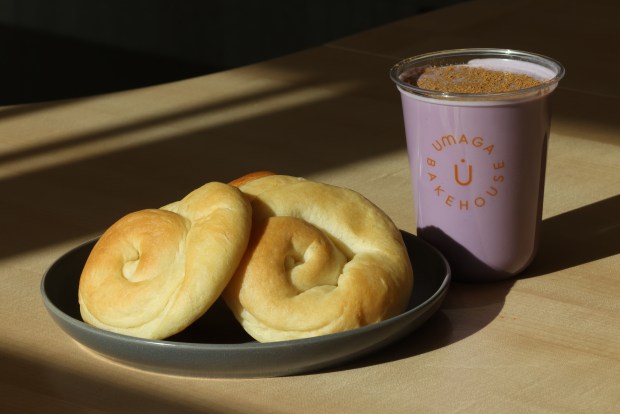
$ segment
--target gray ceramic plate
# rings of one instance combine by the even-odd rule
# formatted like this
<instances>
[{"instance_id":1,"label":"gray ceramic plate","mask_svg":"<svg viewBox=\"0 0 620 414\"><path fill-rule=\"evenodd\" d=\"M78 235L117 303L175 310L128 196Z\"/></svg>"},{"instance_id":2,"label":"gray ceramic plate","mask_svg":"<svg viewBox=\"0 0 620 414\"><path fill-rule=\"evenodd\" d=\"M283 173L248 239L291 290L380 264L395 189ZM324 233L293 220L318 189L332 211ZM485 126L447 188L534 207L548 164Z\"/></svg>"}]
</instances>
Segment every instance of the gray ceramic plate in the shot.
<instances>
[{"instance_id":1,"label":"gray ceramic plate","mask_svg":"<svg viewBox=\"0 0 620 414\"><path fill-rule=\"evenodd\" d=\"M82 268L96 240L90 241L68 252L57 260L44 275L41 285L43 301L51 316L59 326L79 343L112 360L135 367L163 373L192 376L217 377L266 377L298 374L328 368L378 350L412 332L430 317L439 307L445 296L450 280L450 270L447 261L435 248L413 235L402 232L415 271L415 286L408 308L404 313L379 323L346 332L305 339L268 343L258 343L246 334L222 302L218 302L201 318L181 333L165 340L147 340L108 332L88 325L81 320L77 298L78 283Z\"/></svg>"}]
</instances>

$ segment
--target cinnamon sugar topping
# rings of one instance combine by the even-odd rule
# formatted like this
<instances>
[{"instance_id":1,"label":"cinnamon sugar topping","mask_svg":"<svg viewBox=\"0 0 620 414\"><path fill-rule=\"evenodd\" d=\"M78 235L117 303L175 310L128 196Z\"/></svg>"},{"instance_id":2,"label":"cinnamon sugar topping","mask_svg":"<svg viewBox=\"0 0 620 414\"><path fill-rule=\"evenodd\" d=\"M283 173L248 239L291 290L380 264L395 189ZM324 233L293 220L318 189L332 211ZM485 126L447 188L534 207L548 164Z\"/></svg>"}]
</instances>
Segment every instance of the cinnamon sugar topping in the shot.
<instances>
[{"instance_id":1,"label":"cinnamon sugar topping","mask_svg":"<svg viewBox=\"0 0 620 414\"><path fill-rule=\"evenodd\" d=\"M537 86L541 84L541 81L531 76L523 74L507 72L463 65L452 65L450 66L432 67L426 68L422 74L416 79L403 79L407 82L424 89L452 93L459 93L482 94L508 92Z\"/></svg>"}]
</instances>

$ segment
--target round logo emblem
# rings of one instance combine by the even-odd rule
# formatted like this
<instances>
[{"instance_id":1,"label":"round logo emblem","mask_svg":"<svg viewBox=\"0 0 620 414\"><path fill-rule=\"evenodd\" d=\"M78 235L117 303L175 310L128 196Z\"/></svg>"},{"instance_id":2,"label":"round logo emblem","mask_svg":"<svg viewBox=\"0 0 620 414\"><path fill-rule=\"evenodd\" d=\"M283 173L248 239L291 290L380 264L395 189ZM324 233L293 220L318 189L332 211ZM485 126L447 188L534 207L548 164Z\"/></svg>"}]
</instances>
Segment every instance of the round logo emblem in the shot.
<instances>
[{"instance_id":1,"label":"round logo emblem","mask_svg":"<svg viewBox=\"0 0 620 414\"><path fill-rule=\"evenodd\" d=\"M445 135L432 141L424 164L423 177L430 185L430 187L440 201L446 206L463 211L468 211L475 208L483 208L493 201L500 193L502 184L505 179L505 162L494 155L494 144L487 142L480 136L468 137L462 133L459 139L453 135Z\"/></svg>"}]
</instances>

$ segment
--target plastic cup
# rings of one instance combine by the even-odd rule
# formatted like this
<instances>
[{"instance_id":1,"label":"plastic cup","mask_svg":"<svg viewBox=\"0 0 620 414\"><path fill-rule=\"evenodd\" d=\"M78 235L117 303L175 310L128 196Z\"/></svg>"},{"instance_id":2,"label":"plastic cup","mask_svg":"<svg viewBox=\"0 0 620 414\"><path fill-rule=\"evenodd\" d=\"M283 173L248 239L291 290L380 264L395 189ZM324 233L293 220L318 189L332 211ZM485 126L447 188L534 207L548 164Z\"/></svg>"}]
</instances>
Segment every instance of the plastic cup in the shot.
<instances>
[{"instance_id":1,"label":"plastic cup","mask_svg":"<svg viewBox=\"0 0 620 414\"><path fill-rule=\"evenodd\" d=\"M532 261L537 251L542 211L547 147L550 124L549 96L565 73L562 65L551 58L527 52L502 49L459 49L426 54L405 59L391 68L390 75L401 95L415 205L418 236L437 247L446 257L451 266L455 280L484 281L504 279L522 272ZM415 78L428 66L469 65L515 73L524 73L542 80L541 85L509 92L485 93L452 93L423 89L404 81L409 77Z\"/></svg>"}]
</instances>

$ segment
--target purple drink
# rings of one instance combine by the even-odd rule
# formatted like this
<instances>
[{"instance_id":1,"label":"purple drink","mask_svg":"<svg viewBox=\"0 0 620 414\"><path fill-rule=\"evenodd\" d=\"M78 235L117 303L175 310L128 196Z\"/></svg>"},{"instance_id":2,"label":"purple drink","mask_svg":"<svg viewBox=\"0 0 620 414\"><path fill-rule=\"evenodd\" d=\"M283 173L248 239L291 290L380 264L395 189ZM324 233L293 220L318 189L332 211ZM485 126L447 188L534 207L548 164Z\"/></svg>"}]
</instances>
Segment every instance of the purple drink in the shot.
<instances>
[{"instance_id":1,"label":"purple drink","mask_svg":"<svg viewBox=\"0 0 620 414\"><path fill-rule=\"evenodd\" d=\"M562 66L554 60L539 55L509 50L483 49L465 49L428 54L404 60L392 68L391 75L401 94L415 203L418 235L440 249L450 262L455 279L476 281L504 279L520 272L532 261L537 249L542 206L547 146L550 121L549 96L565 72ZM465 65L533 76L542 82L537 86L507 92L481 93L452 93L423 89L409 83L430 66Z\"/></svg>"}]
</instances>

